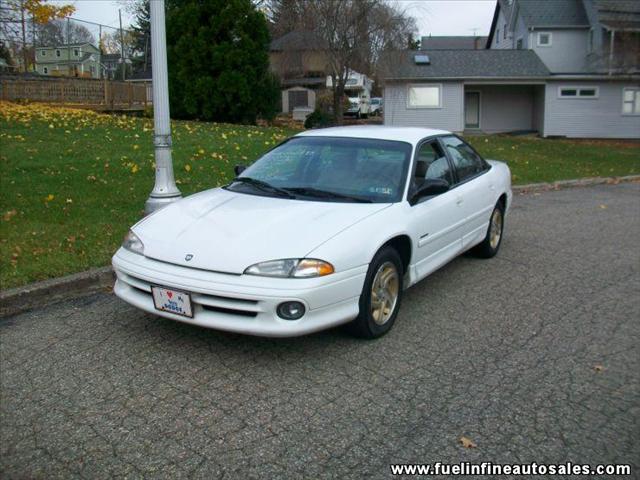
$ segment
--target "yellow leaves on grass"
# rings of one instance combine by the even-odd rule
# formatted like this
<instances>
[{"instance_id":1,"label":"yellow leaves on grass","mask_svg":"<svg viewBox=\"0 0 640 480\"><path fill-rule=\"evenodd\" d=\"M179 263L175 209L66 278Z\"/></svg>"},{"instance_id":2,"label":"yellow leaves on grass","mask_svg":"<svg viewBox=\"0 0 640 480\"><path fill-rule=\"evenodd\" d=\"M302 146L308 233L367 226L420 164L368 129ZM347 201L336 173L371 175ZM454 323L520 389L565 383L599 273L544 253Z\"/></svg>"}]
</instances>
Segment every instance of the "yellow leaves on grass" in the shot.
<instances>
[{"instance_id":1,"label":"yellow leaves on grass","mask_svg":"<svg viewBox=\"0 0 640 480\"><path fill-rule=\"evenodd\" d=\"M48 194L45 198L45 202L50 202L54 200L55 199L55 195L51 194Z\"/></svg>"},{"instance_id":2,"label":"yellow leaves on grass","mask_svg":"<svg viewBox=\"0 0 640 480\"><path fill-rule=\"evenodd\" d=\"M192 168L189 164L186 164L184 167L184 168L186 172L190 172Z\"/></svg>"},{"instance_id":3,"label":"yellow leaves on grass","mask_svg":"<svg viewBox=\"0 0 640 480\"><path fill-rule=\"evenodd\" d=\"M11 209L13 210L6 211L3 215L3 220L9 222L13 216L14 217L17 213L17 210L15 209Z\"/></svg>"}]
</instances>

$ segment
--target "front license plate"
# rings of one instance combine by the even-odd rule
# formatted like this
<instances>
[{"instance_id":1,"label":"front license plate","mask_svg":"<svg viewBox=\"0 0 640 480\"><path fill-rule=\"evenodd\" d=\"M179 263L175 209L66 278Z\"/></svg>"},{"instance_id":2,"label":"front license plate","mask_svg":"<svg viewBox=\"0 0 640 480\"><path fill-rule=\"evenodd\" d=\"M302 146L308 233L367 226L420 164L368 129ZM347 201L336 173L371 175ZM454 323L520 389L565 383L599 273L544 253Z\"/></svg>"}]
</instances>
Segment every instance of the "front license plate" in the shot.
<instances>
[{"instance_id":1,"label":"front license plate","mask_svg":"<svg viewBox=\"0 0 640 480\"><path fill-rule=\"evenodd\" d=\"M193 318L190 294L183 292L156 286L152 287L152 291L155 308L158 310L168 312L187 317Z\"/></svg>"}]
</instances>

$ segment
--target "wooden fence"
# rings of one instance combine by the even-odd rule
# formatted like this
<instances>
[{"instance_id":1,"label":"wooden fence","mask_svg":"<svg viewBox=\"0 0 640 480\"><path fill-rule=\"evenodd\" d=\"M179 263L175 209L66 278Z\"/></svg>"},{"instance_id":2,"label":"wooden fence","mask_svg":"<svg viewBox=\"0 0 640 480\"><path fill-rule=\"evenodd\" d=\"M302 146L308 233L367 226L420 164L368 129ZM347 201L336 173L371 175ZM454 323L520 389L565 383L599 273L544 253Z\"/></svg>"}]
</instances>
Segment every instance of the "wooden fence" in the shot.
<instances>
[{"instance_id":1,"label":"wooden fence","mask_svg":"<svg viewBox=\"0 0 640 480\"><path fill-rule=\"evenodd\" d=\"M151 104L151 98L148 93L148 86L143 83L74 78L25 78L6 76L0 76L0 99L9 101L24 100L38 102L60 104L100 110L143 110L146 106Z\"/></svg>"}]
</instances>

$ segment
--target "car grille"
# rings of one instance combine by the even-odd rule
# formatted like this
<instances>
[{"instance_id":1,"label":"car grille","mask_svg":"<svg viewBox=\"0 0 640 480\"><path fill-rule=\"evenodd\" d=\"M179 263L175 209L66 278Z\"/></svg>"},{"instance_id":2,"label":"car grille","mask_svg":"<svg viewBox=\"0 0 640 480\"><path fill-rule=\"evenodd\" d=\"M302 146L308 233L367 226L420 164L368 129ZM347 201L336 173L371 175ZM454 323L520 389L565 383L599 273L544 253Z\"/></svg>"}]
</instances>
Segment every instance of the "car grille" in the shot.
<instances>
[{"instance_id":1,"label":"car grille","mask_svg":"<svg viewBox=\"0 0 640 480\"><path fill-rule=\"evenodd\" d=\"M192 303L199 306L205 310L246 317L256 317L261 310L258 300L234 298L234 297L212 295L195 292L188 292L191 296ZM127 274L121 274L121 279L131 287L147 295L151 298L152 294L151 288L153 284L146 280ZM175 288L168 285L167 288ZM178 291L183 289L177 288Z\"/></svg>"}]
</instances>

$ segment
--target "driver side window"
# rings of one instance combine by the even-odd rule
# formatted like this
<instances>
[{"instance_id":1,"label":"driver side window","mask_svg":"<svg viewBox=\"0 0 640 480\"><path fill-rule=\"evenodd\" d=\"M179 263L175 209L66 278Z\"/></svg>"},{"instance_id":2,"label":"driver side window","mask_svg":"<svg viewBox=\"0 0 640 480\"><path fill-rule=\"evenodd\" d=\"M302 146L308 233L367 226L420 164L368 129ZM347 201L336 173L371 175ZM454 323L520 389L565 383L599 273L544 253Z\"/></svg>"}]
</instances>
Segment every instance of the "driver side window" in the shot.
<instances>
[{"instance_id":1,"label":"driver side window","mask_svg":"<svg viewBox=\"0 0 640 480\"><path fill-rule=\"evenodd\" d=\"M444 153L436 139L432 141L422 144L419 149L418 154L414 179L414 187L419 187L425 179L440 179L445 180L451 184L452 180L450 165Z\"/></svg>"}]
</instances>

